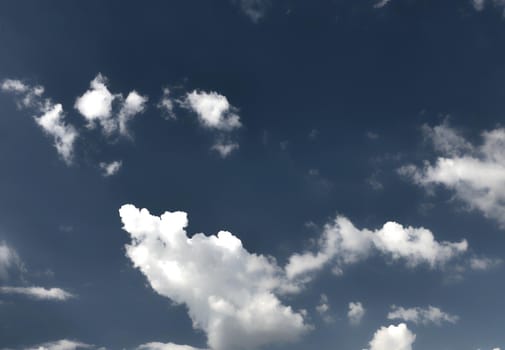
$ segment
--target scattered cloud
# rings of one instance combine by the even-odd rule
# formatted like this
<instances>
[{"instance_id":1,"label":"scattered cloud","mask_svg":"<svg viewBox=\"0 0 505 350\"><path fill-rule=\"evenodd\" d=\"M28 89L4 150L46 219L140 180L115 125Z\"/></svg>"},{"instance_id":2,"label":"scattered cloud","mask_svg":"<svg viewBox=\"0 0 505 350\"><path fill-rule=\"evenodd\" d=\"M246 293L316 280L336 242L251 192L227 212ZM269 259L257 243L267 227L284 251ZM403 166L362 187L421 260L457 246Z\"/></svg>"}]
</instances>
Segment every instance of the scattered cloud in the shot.
<instances>
[{"instance_id":1,"label":"scattered cloud","mask_svg":"<svg viewBox=\"0 0 505 350\"><path fill-rule=\"evenodd\" d=\"M49 98L43 98L44 88L41 86L31 86L19 80L6 79L1 82L1 90L5 92L12 93L19 98L16 105L21 109L29 109L34 111L39 115L34 117L36 122L46 134L52 137L58 153L67 164L71 164L72 162L75 141L78 136L76 129L71 125L65 122L65 116L61 104L54 104Z\"/></svg>"},{"instance_id":2,"label":"scattered cloud","mask_svg":"<svg viewBox=\"0 0 505 350\"><path fill-rule=\"evenodd\" d=\"M399 320L407 322L411 322L415 324L422 324L426 325L430 324L434 324L439 326L443 323L450 323L454 324L459 320L459 316L451 315L436 307L430 306L426 308L415 307L413 308L405 308L393 305L387 317L390 320Z\"/></svg>"},{"instance_id":3,"label":"scattered cloud","mask_svg":"<svg viewBox=\"0 0 505 350\"><path fill-rule=\"evenodd\" d=\"M366 311L361 302L350 302L348 306L348 312L347 314L349 321L352 325L359 325L361 322L366 312Z\"/></svg>"},{"instance_id":4,"label":"scattered cloud","mask_svg":"<svg viewBox=\"0 0 505 350\"><path fill-rule=\"evenodd\" d=\"M392 0L382 0L378 1L378 2L374 4L374 8L382 8L388 5L391 1Z\"/></svg>"},{"instance_id":5,"label":"scattered cloud","mask_svg":"<svg viewBox=\"0 0 505 350\"><path fill-rule=\"evenodd\" d=\"M230 131L241 127L240 118L237 113L237 109L231 105L226 97L216 92L207 92L195 90L187 94L183 106L193 111L198 115L198 119L201 125L207 128L222 131Z\"/></svg>"},{"instance_id":6,"label":"scattered cloud","mask_svg":"<svg viewBox=\"0 0 505 350\"><path fill-rule=\"evenodd\" d=\"M103 162L102 161L99 165L103 172L103 176L108 177L116 174L120 169L122 165L122 161L113 161L109 163Z\"/></svg>"},{"instance_id":7,"label":"scattered cloud","mask_svg":"<svg viewBox=\"0 0 505 350\"><path fill-rule=\"evenodd\" d=\"M297 289L285 279L282 270L271 257L249 253L238 238L229 232L221 230L217 235L207 236L201 233L188 237L185 229L188 224L187 214L183 212L166 212L159 217L152 215L145 209L138 209L132 205L125 205L119 210L124 230L131 236L131 244L126 246L126 254L137 268L146 276L152 288L159 294L169 298L176 303L186 305L194 327L206 332L209 346L213 349L225 350L236 349L253 349L267 344L291 342L296 340L311 328L305 322L302 313L294 311L291 307L283 305L277 295Z\"/></svg>"},{"instance_id":8,"label":"scattered cloud","mask_svg":"<svg viewBox=\"0 0 505 350\"><path fill-rule=\"evenodd\" d=\"M471 0L471 2L476 11L482 11L484 9L485 5L485 0Z\"/></svg>"},{"instance_id":9,"label":"scattered cloud","mask_svg":"<svg viewBox=\"0 0 505 350\"><path fill-rule=\"evenodd\" d=\"M424 264L432 268L442 267L452 259L467 251L468 245L466 240L455 242L437 241L430 230L423 228L405 227L395 222L387 222L382 228L374 230L356 228L350 220L343 216L338 215L333 222L326 224L320 237L317 242L317 252L308 251L301 254L294 254L289 258L289 262L286 267L286 273L289 278L293 279L321 269L328 264L332 263L335 270L341 272L344 265L356 263L366 259L375 251L380 253L390 258L394 261L403 260L409 268Z\"/></svg>"},{"instance_id":10,"label":"scattered cloud","mask_svg":"<svg viewBox=\"0 0 505 350\"><path fill-rule=\"evenodd\" d=\"M271 5L271 0L233 0L240 8L243 12L246 15L255 23L256 23L263 19Z\"/></svg>"},{"instance_id":11,"label":"scattered cloud","mask_svg":"<svg viewBox=\"0 0 505 350\"><path fill-rule=\"evenodd\" d=\"M90 88L81 96L76 99L74 106L86 120L88 128L95 128L98 124L102 129L104 134L109 136L116 132L124 136L131 136L127 126L128 122L140 113L144 112L146 103L148 98L139 94L134 90L129 93L125 100L122 94L115 94L111 93L107 86L108 79L100 73L90 82Z\"/></svg>"},{"instance_id":12,"label":"scattered cloud","mask_svg":"<svg viewBox=\"0 0 505 350\"><path fill-rule=\"evenodd\" d=\"M378 330L377 330L369 344L370 346L370 350L412 350L412 346L416 339L416 335L410 331L404 322L399 324L398 326L392 325L388 327L382 327Z\"/></svg>"},{"instance_id":13,"label":"scattered cloud","mask_svg":"<svg viewBox=\"0 0 505 350\"><path fill-rule=\"evenodd\" d=\"M167 115L169 119L176 119L176 115L174 111L174 106L175 108L174 102L171 96L171 92L169 88L165 88L164 87L162 96L157 106L160 109Z\"/></svg>"},{"instance_id":14,"label":"scattered cloud","mask_svg":"<svg viewBox=\"0 0 505 350\"><path fill-rule=\"evenodd\" d=\"M470 259L470 266L472 270L483 271L491 269L502 264L503 260L502 259L483 257L479 257L475 256Z\"/></svg>"},{"instance_id":15,"label":"scattered cloud","mask_svg":"<svg viewBox=\"0 0 505 350\"><path fill-rule=\"evenodd\" d=\"M330 323L334 322L334 321L333 317L329 314L330 309L330 305L329 300L326 294L322 293L324 294L321 294L319 303L316 307L316 311L317 311L324 321L326 323Z\"/></svg>"},{"instance_id":16,"label":"scattered cloud","mask_svg":"<svg viewBox=\"0 0 505 350\"><path fill-rule=\"evenodd\" d=\"M230 133L242 126L239 115L237 114L238 110L230 104L226 97L216 92L207 92L195 90L186 95L179 103L182 107L194 112L198 117L199 124L203 127L219 134L211 149L219 153L222 158L226 158L235 150L239 149L239 144L230 140Z\"/></svg>"},{"instance_id":17,"label":"scattered cloud","mask_svg":"<svg viewBox=\"0 0 505 350\"><path fill-rule=\"evenodd\" d=\"M47 289L42 287L20 287L2 286L0 289L0 293L9 294L18 294L27 296L35 299L44 300L50 300L63 301L76 297L72 294L59 288L51 288Z\"/></svg>"},{"instance_id":18,"label":"scattered cloud","mask_svg":"<svg viewBox=\"0 0 505 350\"><path fill-rule=\"evenodd\" d=\"M8 279L9 275L9 271L14 268L22 266L22 262L15 250L9 246L4 242L0 242L0 280L4 280Z\"/></svg>"},{"instance_id":19,"label":"scattered cloud","mask_svg":"<svg viewBox=\"0 0 505 350\"><path fill-rule=\"evenodd\" d=\"M92 348L91 345L76 341L64 339L56 341L44 343L31 347L24 349L27 350L72 350L88 348Z\"/></svg>"},{"instance_id":20,"label":"scattered cloud","mask_svg":"<svg viewBox=\"0 0 505 350\"><path fill-rule=\"evenodd\" d=\"M474 146L464 139L457 130L445 123L433 128L427 126L423 128L427 138L431 140L435 149L440 155L434 163L426 161L421 168L414 165L406 165L399 168L399 173L408 178L416 184L430 190L432 186L442 186L452 191L457 199L466 205L469 210L478 210L488 218L495 220L501 227L505 229L505 129L500 128L482 133L483 143L478 146Z\"/></svg>"},{"instance_id":21,"label":"scattered cloud","mask_svg":"<svg viewBox=\"0 0 505 350\"><path fill-rule=\"evenodd\" d=\"M239 144L234 142L227 143L227 142L222 141L218 141L213 145L211 149L217 151L223 159L229 156L233 151L239 149Z\"/></svg>"},{"instance_id":22,"label":"scattered cloud","mask_svg":"<svg viewBox=\"0 0 505 350\"><path fill-rule=\"evenodd\" d=\"M175 343L165 343L155 342L151 342L139 346L136 350L204 350L202 349L196 348L191 346L174 344Z\"/></svg>"}]
</instances>

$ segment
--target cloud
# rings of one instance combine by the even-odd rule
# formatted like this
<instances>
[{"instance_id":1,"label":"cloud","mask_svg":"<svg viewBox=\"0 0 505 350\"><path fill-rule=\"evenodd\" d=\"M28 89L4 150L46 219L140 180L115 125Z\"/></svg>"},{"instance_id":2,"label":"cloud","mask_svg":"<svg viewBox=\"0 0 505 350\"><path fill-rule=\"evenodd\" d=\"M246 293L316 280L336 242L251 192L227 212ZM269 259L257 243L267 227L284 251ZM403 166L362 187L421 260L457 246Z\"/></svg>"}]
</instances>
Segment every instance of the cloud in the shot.
<instances>
[{"instance_id":1,"label":"cloud","mask_svg":"<svg viewBox=\"0 0 505 350\"><path fill-rule=\"evenodd\" d=\"M325 225L322 233L317 243L317 251L291 255L285 269L288 278L293 279L321 269L328 264L332 263L336 272L341 273L343 266L365 260L374 252L378 252L388 257L394 261L403 260L409 268L424 264L432 268L442 267L452 259L465 252L468 247L467 241L453 242L437 241L430 230L423 228L405 227L395 222L387 222L382 228L374 230L356 228L350 220L343 216L338 215L334 221Z\"/></svg>"},{"instance_id":2,"label":"cloud","mask_svg":"<svg viewBox=\"0 0 505 350\"><path fill-rule=\"evenodd\" d=\"M11 294L18 294L27 296L35 299L42 300L49 300L64 301L75 297L74 295L59 288L51 288L47 289L42 287L18 287L2 286L0 289L0 293Z\"/></svg>"},{"instance_id":3,"label":"cloud","mask_svg":"<svg viewBox=\"0 0 505 350\"><path fill-rule=\"evenodd\" d=\"M430 324L434 324L439 326L443 323L450 323L454 324L459 320L459 316L451 315L436 307L430 306L427 308L413 307L415 308L405 308L393 305L387 317L388 319L392 320L396 319L417 324L422 324L426 325Z\"/></svg>"},{"instance_id":4,"label":"cloud","mask_svg":"<svg viewBox=\"0 0 505 350\"><path fill-rule=\"evenodd\" d=\"M382 327L374 334L373 339L369 342L370 350L412 350L412 345L416 338L415 334L411 332L405 324L403 322L397 326L391 325L388 327Z\"/></svg>"},{"instance_id":5,"label":"cloud","mask_svg":"<svg viewBox=\"0 0 505 350\"><path fill-rule=\"evenodd\" d=\"M102 129L104 134L109 136L116 132L124 136L131 136L126 124L137 115L145 111L145 106L148 98L139 94L134 90L129 93L125 100L122 94L115 94L111 93L107 86L108 79L100 73L90 82L90 88L81 96L76 99L74 106L86 120L88 124L88 128L94 128L98 124ZM119 110L115 107L116 103L119 107Z\"/></svg>"},{"instance_id":6,"label":"cloud","mask_svg":"<svg viewBox=\"0 0 505 350\"><path fill-rule=\"evenodd\" d=\"M76 341L64 339L56 341L40 344L33 347L26 348L25 350L74 350L84 348L91 348L91 345Z\"/></svg>"},{"instance_id":7,"label":"cloud","mask_svg":"<svg viewBox=\"0 0 505 350\"><path fill-rule=\"evenodd\" d=\"M160 109L167 115L169 119L176 119L176 115L174 111L174 103L171 97L171 92L169 88L165 88L164 87L162 96L157 106Z\"/></svg>"},{"instance_id":8,"label":"cloud","mask_svg":"<svg viewBox=\"0 0 505 350\"><path fill-rule=\"evenodd\" d=\"M293 342L310 329L300 312L294 311L291 307L283 305L277 296L292 288L284 277L282 270L271 257L249 253L238 238L229 232L221 230L217 235L207 236L201 233L188 237L185 229L188 224L187 214L183 212L166 212L159 217L152 215L145 209L138 209L132 205L124 205L119 210L124 230L131 236L131 244L126 246L126 254L137 268L144 274L155 291L177 303L186 305L194 327L206 332L209 346L213 349L225 350L250 349L257 348L267 344Z\"/></svg>"},{"instance_id":9,"label":"cloud","mask_svg":"<svg viewBox=\"0 0 505 350\"><path fill-rule=\"evenodd\" d=\"M4 242L0 242L0 280L4 280L8 279L9 275L9 271L13 268L22 266L21 260L15 250L9 246Z\"/></svg>"},{"instance_id":10,"label":"cloud","mask_svg":"<svg viewBox=\"0 0 505 350\"><path fill-rule=\"evenodd\" d=\"M476 11L482 11L484 9L485 5L485 0L471 0L471 2Z\"/></svg>"},{"instance_id":11,"label":"cloud","mask_svg":"<svg viewBox=\"0 0 505 350\"><path fill-rule=\"evenodd\" d=\"M446 123L432 128L424 126L426 137L431 140L435 149L440 155L435 162L431 163L426 160L421 168L414 165L405 165L398 170L400 174L408 178L416 184L429 190L432 186L441 186L452 191L457 199L466 205L469 210L475 210L483 213L485 217L495 220L501 227L505 229L505 129L499 128L482 133L482 145L475 146L466 141L455 129Z\"/></svg>"},{"instance_id":12,"label":"cloud","mask_svg":"<svg viewBox=\"0 0 505 350\"><path fill-rule=\"evenodd\" d=\"M214 144L211 149L219 153L222 158L226 158L227 157L235 150L239 149L239 144L233 142L229 143L220 141Z\"/></svg>"},{"instance_id":13,"label":"cloud","mask_svg":"<svg viewBox=\"0 0 505 350\"><path fill-rule=\"evenodd\" d=\"M391 1L392 0L382 0L378 1L375 5L374 3L374 8L382 8L388 5Z\"/></svg>"},{"instance_id":14,"label":"cloud","mask_svg":"<svg viewBox=\"0 0 505 350\"><path fill-rule=\"evenodd\" d=\"M43 129L45 133L53 137L54 141L54 146L56 147L57 151L66 163L69 164L72 162L74 146L74 142L78 136L78 134L74 127L65 123L64 118L63 109L61 104L51 105L53 104L49 104L45 108L44 115L35 118L38 125Z\"/></svg>"},{"instance_id":15,"label":"cloud","mask_svg":"<svg viewBox=\"0 0 505 350\"><path fill-rule=\"evenodd\" d=\"M207 92L194 90L193 92L187 93L183 106L192 110L198 115L198 119L201 125L207 128L223 131L230 131L241 127L240 117L236 113L236 108L231 105L226 97L216 92Z\"/></svg>"},{"instance_id":16,"label":"cloud","mask_svg":"<svg viewBox=\"0 0 505 350\"><path fill-rule=\"evenodd\" d=\"M330 323L334 322L334 318L330 315L329 316L330 306L329 301L327 295L325 294L321 294L319 304L316 306L316 310L322 318L325 323Z\"/></svg>"},{"instance_id":17,"label":"cloud","mask_svg":"<svg viewBox=\"0 0 505 350\"><path fill-rule=\"evenodd\" d=\"M103 176L108 177L113 175L117 173L120 169L122 165L122 161L113 161L109 163L103 162L102 161L99 165L103 172Z\"/></svg>"},{"instance_id":18,"label":"cloud","mask_svg":"<svg viewBox=\"0 0 505 350\"><path fill-rule=\"evenodd\" d=\"M271 5L271 0L233 0L238 5L245 15L246 15L255 23L256 23L263 19Z\"/></svg>"},{"instance_id":19,"label":"cloud","mask_svg":"<svg viewBox=\"0 0 505 350\"><path fill-rule=\"evenodd\" d=\"M31 86L19 80L7 79L2 81L1 86L2 91L12 93L19 98L17 105L19 109L30 109L41 115L34 117L36 122L46 134L52 137L58 153L64 161L68 164L72 163L75 140L79 137L76 129L71 125L65 122L65 117L61 104L54 104L49 98L43 98L44 88L40 86Z\"/></svg>"},{"instance_id":20,"label":"cloud","mask_svg":"<svg viewBox=\"0 0 505 350\"><path fill-rule=\"evenodd\" d=\"M139 346L136 350L202 350L204 349L195 348L190 346L184 345L180 345L172 343L171 343L150 342Z\"/></svg>"},{"instance_id":21,"label":"cloud","mask_svg":"<svg viewBox=\"0 0 505 350\"><path fill-rule=\"evenodd\" d=\"M353 325L359 325L361 322L366 312L365 308L363 307L361 302L350 302L348 306L349 307L347 315L350 323Z\"/></svg>"},{"instance_id":22,"label":"cloud","mask_svg":"<svg viewBox=\"0 0 505 350\"><path fill-rule=\"evenodd\" d=\"M500 259L484 257L477 257L475 256L470 259L470 266L472 270L476 270L483 271L488 270L502 264L503 261Z\"/></svg>"}]
</instances>

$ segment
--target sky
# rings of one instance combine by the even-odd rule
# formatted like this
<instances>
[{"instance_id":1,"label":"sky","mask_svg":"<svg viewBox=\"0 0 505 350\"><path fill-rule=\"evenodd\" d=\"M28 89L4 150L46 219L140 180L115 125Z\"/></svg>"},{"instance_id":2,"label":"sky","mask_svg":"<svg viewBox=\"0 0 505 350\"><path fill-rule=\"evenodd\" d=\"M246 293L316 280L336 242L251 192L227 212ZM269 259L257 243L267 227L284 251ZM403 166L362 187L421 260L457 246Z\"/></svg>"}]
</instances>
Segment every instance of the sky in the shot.
<instances>
[{"instance_id":1,"label":"sky","mask_svg":"<svg viewBox=\"0 0 505 350\"><path fill-rule=\"evenodd\" d=\"M505 348L505 253L505 2L501 0L298 0L48 1L20 0L0 4L0 350L69 350L257 350L497 350Z\"/></svg>"}]
</instances>

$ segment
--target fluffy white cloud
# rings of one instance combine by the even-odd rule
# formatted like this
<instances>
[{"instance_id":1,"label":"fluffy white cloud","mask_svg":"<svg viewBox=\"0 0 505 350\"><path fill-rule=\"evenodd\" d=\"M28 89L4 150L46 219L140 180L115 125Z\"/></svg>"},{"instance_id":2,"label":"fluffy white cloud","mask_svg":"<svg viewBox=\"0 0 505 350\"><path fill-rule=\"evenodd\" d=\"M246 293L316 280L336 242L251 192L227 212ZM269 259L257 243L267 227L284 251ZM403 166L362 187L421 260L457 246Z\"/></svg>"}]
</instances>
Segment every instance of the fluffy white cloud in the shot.
<instances>
[{"instance_id":1,"label":"fluffy white cloud","mask_svg":"<svg viewBox=\"0 0 505 350\"><path fill-rule=\"evenodd\" d=\"M54 145L60 155L67 164L71 164L73 157L74 143L78 135L78 134L75 128L64 121L63 109L61 104L51 105L53 104L48 104L45 108L44 112L40 117L36 117L35 119L37 123L44 131L44 132L53 137L54 141Z\"/></svg>"},{"instance_id":2,"label":"fluffy white cloud","mask_svg":"<svg viewBox=\"0 0 505 350\"><path fill-rule=\"evenodd\" d=\"M78 134L75 128L64 121L64 117L63 109L61 104L55 104L49 99L44 99L42 96L44 92L44 88L40 86L31 86L18 80L7 79L2 82L1 87L2 91L15 94L19 99L17 103L18 108L30 108L40 115L33 118L46 134L52 137L58 153L67 164L71 164L73 156L74 144Z\"/></svg>"},{"instance_id":3,"label":"fluffy white cloud","mask_svg":"<svg viewBox=\"0 0 505 350\"><path fill-rule=\"evenodd\" d=\"M103 162L100 163L100 168L101 168L103 172L103 176L108 177L113 175L117 173L120 169L122 165L122 161L113 161L109 163Z\"/></svg>"},{"instance_id":4,"label":"fluffy white cloud","mask_svg":"<svg viewBox=\"0 0 505 350\"><path fill-rule=\"evenodd\" d=\"M26 350L74 350L84 348L91 348L91 345L76 341L64 339L52 342L45 343L31 347L24 349Z\"/></svg>"},{"instance_id":5,"label":"fluffy white cloud","mask_svg":"<svg viewBox=\"0 0 505 350\"><path fill-rule=\"evenodd\" d=\"M400 323L398 326L392 325L388 327L382 327L374 334L373 339L369 342L370 350L412 350L412 346L416 338L415 334L411 332L408 328L405 323Z\"/></svg>"},{"instance_id":6,"label":"fluffy white cloud","mask_svg":"<svg viewBox=\"0 0 505 350\"><path fill-rule=\"evenodd\" d=\"M139 94L135 91L131 91L128 95L123 104L119 112L118 116L119 132L124 135L130 135L127 127L128 122L132 119L137 115L145 111L146 105L148 98Z\"/></svg>"},{"instance_id":7,"label":"fluffy white cloud","mask_svg":"<svg viewBox=\"0 0 505 350\"><path fill-rule=\"evenodd\" d=\"M449 314L436 307L430 306L427 308L413 307L415 308L406 308L400 307L393 305L387 317L387 318L391 320L395 319L400 320L417 324L431 324L440 325L445 322L450 323L456 323L459 319L459 317L454 315Z\"/></svg>"},{"instance_id":8,"label":"fluffy white cloud","mask_svg":"<svg viewBox=\"0 0 505 350\"><path fill-rule=\"evenodd\" d=\"M198 115L198 119L202 126L210 129L214 129L222 131L229 131L241 127L240 117L236 113L236 109L231 105L226 97L215 92L206 92L196 90L187 94L183 106L192 110Z\"/></svg>"},{"instance_id":9,"label":"fluffy white cloud","mask_svg":"<svg viewBox=\"0 0 505 350\"><path fill-rule=\"evenodd\" d=\"M219 153L219 154L222 158L226 158L227 157L234 151L238 149L239 149L239 144L234 142L229 142L231 143L220 141L218 141L213 145L211 149Z\"/></svg>"},{"instance_id":10,"label":"fluffy white cloud","mask_svg":"<svg viewBox=\"0 0 505 350\"><path fill-rule=\"evenodd\" d=\"M9 274L9 270L17 266L21 266L21 261L18 255L14 249L9 246L4 242L0 242L0 280L4 279L4 280L8 278Z\"/></svg>"},{"instance_id":11,"label":"fluffy white cloud","mask_svg":"<svg viewBox=\"0 0 505 350\"><path fill-rule=\"evenodd\" d=\"M349 321L352 325L359 325L361 322L366 312L366 311L361 302L350 302L348 306L348 312L347 314Z\"/></svg>"},{"instance_id":12,"label":"fluffy white cloud","mask_svg":"<svg viewBox=\"0 0 505 350\"><path fill-rule=\"evenodd\" d=\"M318 270L330 263L334 263L334 271L340 273L344 265L358 262L366 259L375 251L380 253L394 260L403 260L410 267L415 267L421 264L425 264L432 268L442 267L450 260L466 251L468 246L467 241L455 242L437 241L430 230L423 228L406 227L394 222L387 222L382 228L374 230L358 229L345 217L338 215L334 221L325 225L323 232L317 243L317 251L291 255L286 268L286 275L291 279L304 275L309 272Z\"/></svg>"},{"instance_id":13,"label":"fluffy white cloud","mask_svg":"<svg viewBox=\"0 0 505 350\"><path fill-rule=\"evenodd\" d=\"M471 145L455 130L451 128L446 124L431 128L425 127L427 135L433 142L436 150L441 154L434 163L425 162L423 168L412 165L407 165L400 168L399 173L409 178L415 183L428 189L432 186L439 185L451 190L459 200L467 205L470 210L478 210L487 217L497 221L501 227L505 229L505 129L500 128L482 133L483 143L478 146Z\"/></svg>"},{"instance_id":14,"label":"fluffy white cloud","mask_svg":"<svg viewBox=\"0 0 505 350\"><path fill-rule=\"evenodd\" d=\"M101 126L104 134L110 135L117 131L124 136L128 136L129 132L127 125L128 121L144 111L148 98L139 94L135 91L131 91L125 100L121 94L115 94L111 93L107 86L107 78L100 73L90 82L90 88L81 96L76 99L74 106L86 120L89 128L94 128L97 124ZM116 112L115 104L119 104L119 111Z\"/></svg>"},{"instance_id":15,"label":"fluffy white cloud","mask_svg":"<svg viewBox=\"0 0 505 350\"><path fill-rule=\"evenodd\" d=\"M0 293L11 294L19 294L41 300L48 300L65 301L76 296L70 293L59 288L51 288L47 289L42 287L18 287L2 286L0 289Z\"/></svg>"},{"instance_id":16,"label":"fluffy white cloud","mask_svg":"<svg viewBox=\"0 0 505 350\"><path fill-rule=\"evenodd\" d=\"M206 332L209 346L214 349L224 350L257 348L267 344L295 341L310 328L304 321L302 314L283 304L276 295L290 288L283 276L283 271L278 266L273 258L249 253L238 238L229 232L221 231L216 235L209 236L199 233L189 238L185 230L188 224L187 214L183 212L166 212L159 217L152 215L145 209L140 210L132 205L123 205L119 211L123 224L123 229L131 236L131 244L126 246L126 253L133 263L147 278L152 288L158 293L169 298L179 304L185 304L195 327Z\"/></svg>"},{"instance_id":17,"label":"fluffy white cloud","mask_svg":"<svg viewBox=\"0 0 505 350\"><path fill-rule=\"evenodd\" d=\"M136 350L202 350L204 349L195 348L190 346L184 345L180 345L172 343L171 343L150 342L139 346Z\"/></svg>"}]
</instances>

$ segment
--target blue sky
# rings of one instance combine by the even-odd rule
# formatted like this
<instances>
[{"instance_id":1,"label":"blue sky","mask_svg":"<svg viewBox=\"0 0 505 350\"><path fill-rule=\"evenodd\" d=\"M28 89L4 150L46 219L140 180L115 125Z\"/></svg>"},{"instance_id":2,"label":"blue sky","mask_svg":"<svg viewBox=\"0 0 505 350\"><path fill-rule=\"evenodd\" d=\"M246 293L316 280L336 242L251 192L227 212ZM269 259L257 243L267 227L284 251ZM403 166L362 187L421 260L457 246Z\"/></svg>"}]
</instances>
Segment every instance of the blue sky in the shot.
<instances>
[{"instance_id":1,"label":"blue sky","mask_svg":"<svg viewBox=\"0 0 505 350\"><path fill-rule=\"evenodd\" d=\"M0 320L0 349L252 350L256 349L493 350L505 347L503 282L505 237L505 83L505 2L498 0L380 0L227 0L43 2L22 0L0 4Z\"/></svg>"}]
</instances>

